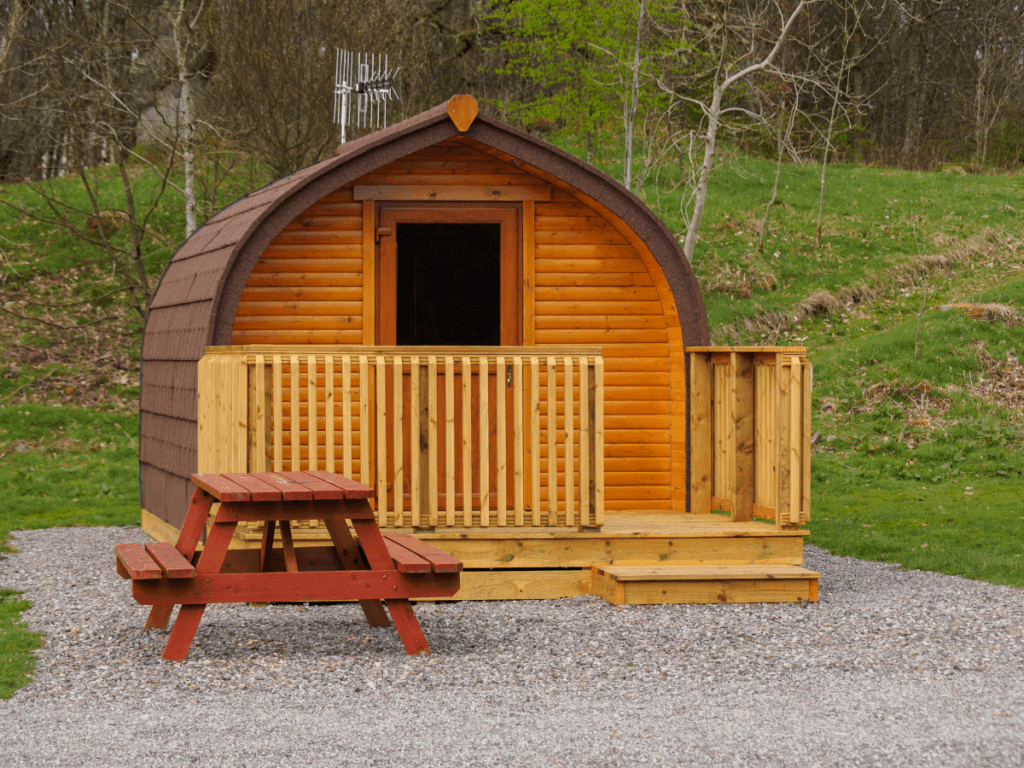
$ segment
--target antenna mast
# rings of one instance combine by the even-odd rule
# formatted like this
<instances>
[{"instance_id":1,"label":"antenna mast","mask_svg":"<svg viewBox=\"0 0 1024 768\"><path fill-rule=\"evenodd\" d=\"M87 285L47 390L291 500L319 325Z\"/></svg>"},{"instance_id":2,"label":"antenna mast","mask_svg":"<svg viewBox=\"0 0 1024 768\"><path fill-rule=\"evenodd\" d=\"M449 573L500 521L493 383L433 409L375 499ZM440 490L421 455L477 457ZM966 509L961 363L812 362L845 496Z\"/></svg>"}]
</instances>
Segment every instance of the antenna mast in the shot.
<instances>
[{"instance_id":1,"label":"antenna mast","mask_svg":"<svg viewBox=\"0 0 1024 768\"><path fill-rule=\"evenodd\" d=\"M390 70L387 54L367 54L338 49L336 60L336 76L334 90L334 122L340 125L340 144L346 143L347 126L359 127L367 126L376 130L387 125L387 105L389 100L398 97L393 84L400 69ZM355 109L353 114L353 94L355 98Z\"/></svg>"}]
</instances>

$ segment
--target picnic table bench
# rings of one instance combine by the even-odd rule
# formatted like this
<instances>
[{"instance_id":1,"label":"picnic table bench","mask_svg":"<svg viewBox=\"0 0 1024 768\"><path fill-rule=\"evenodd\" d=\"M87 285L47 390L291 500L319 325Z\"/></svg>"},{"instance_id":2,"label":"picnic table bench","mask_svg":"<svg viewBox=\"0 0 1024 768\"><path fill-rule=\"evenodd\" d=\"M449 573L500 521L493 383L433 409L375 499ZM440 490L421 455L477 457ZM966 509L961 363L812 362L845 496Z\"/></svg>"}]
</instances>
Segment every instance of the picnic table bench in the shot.
<instances>
[{"instance_id":1,"label":"picnic table bench","mask_svg":"<svg viewBox=\"0 0 1024 768\"><path fill-rule=\"evenodd\" d=\"M412 609L410 598L452 597L459 589L462 562L410 535L382 535L369 501L373 489L328 471L305 472L194 474L192 480L196 488L177 543L119 544L116 548L118 574L132 581L134 600L152 607L145 628L166 628L175 604L181 606L162 656L167 660L185 660L207 603L327 602L357 600L371 626L390 627L385 605L410 656L431 651ZM295 547L291 532L291 521L322 519L334 546ZM228 550L237 525L244 520L264 523L260 550ZM221 502L202 551L195 553L214 502ZM280 531L281 547L275 547L275 529Z\"/></svg>"}]
</instances>

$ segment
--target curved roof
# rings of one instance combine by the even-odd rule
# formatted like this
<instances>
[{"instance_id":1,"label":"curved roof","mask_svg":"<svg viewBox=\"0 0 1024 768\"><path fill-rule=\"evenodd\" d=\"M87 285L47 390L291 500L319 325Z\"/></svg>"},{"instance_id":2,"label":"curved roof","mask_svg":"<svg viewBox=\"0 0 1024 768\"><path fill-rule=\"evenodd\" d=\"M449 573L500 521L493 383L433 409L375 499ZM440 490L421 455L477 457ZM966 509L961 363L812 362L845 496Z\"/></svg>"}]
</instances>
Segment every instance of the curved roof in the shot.
<instances>
[{"instance_id":1,"label":"curved roof","mask_svg":"<svg viewBox=\"0 0 1024 768\"><path fill-rule=\"evenodd\" d=\"M465 132L459 132L443 104L412 118L344 145L340 154L285 177L245 196L215 215L176 251L163 275L152 302L143 340L143 360L198 360L209 345L229 345L239 299L253 267L271 240L302 211L333 190L391 162L462 133L470 139L503 152L564 182L622 220L644 243L663 270L674 296L685 343L690 346L710 343L705 309L697 281L674 236L646 205L616 181L556 147L480 114Z\"/></svg>"}]
</instances>

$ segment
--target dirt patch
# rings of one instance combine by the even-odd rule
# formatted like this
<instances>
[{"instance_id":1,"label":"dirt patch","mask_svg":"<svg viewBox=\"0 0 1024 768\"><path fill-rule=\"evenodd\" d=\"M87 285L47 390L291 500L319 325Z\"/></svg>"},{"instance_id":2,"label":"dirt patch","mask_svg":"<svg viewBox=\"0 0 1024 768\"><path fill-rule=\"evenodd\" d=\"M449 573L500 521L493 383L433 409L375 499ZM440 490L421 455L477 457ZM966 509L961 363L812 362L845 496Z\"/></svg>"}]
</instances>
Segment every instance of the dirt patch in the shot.
<instances>
[{"instance_id":1,"label":"dirt patch","mask_svg":"<svg viewBox=\"0 0 1024 768\"><path fill-rule=\"evenodd\" d=\"M6 339L0 374L6 380L0 389L0 405L31 403L87 407L124 412L136 411L139 379L138 352L141 337L137 315L129 311L123 299L109 293L109 282L90 268L78 268L57 276L37 276L25 281L10 280L4 286L0 317L0 337Z\"/></svg>"}]
</instances>

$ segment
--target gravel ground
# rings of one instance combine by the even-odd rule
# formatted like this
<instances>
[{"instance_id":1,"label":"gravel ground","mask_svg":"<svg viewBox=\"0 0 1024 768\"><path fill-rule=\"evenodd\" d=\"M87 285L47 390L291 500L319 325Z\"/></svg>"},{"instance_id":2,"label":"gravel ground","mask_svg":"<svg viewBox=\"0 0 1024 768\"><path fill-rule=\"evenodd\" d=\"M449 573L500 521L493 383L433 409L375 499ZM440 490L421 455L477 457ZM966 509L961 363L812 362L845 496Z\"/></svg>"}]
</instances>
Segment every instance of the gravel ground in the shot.
<instances>
[{"instance_id":1,"label":"gravel ground","mask_svg":"<svg viewBox=\"0 0 1024 768\"><path fill-rule=\"evenodd\" d=\"M435 655L409 658L393 629L369 629L357 606L212 606L206 612L187 663L161 661L166 632L141 630L147 610L135 604L113 565L114 543L146 540L140 529L81 528L18 532L11 538L20 552L0 560L0 585L21 589L34 607L24 615L33 629L47 633L34 682L0 705L0 766L237 766L290 765L513 766L1022 766L1024 761L1024 590L832 556L808 546L807 564L823 573L818 605L613 606L591 596L564 600L422 605L415 609Z\"/></svg>"}]
</instances>

